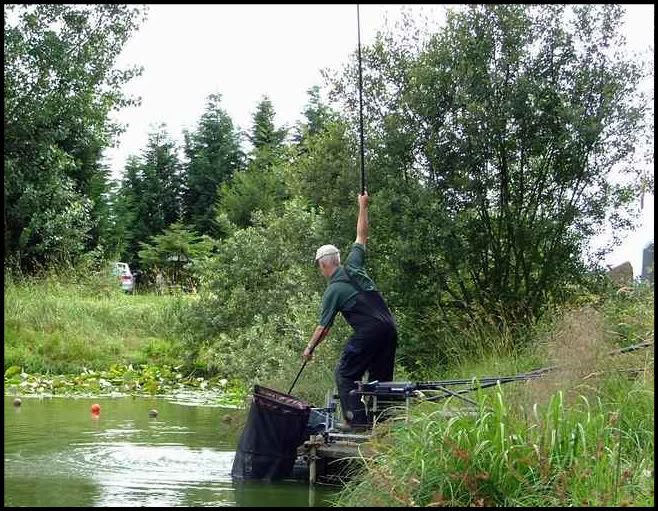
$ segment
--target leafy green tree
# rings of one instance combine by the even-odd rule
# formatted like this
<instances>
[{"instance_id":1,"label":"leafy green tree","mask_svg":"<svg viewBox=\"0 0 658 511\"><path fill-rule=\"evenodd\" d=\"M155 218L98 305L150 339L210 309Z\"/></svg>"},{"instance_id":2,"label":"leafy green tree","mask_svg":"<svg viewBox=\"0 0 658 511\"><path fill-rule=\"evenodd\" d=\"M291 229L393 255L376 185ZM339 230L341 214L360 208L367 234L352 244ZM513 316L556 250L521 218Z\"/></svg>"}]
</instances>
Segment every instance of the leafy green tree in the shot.
<instances>
[{"instance_id":1,"label":"leafy green tree","mask_svg":"<svg viewBox=\"0 0 658 511\"><path fill-rule=\"evenodd\" d=\"M141 201L143 205L143 211L148 217L149 230L153 233L159 233L167 226L181 219L182 215L182 184L181 165L178 158L177 149L175 144L167 132L165 124L161 124L158 129L150 134L148 144L143 156L143 184Z\"/></svg>"},{"instance_id":2,"label":"leafy green tree","mask_svg":"<svg viewBox=\"0 0 658 511\"><path fill-rule=\"evenodd\" d=\"M14 250L15 261L23 270L32 271L42 266L70 262L80 256L84 251L92 223L90 213L92 205L90 200L76 192L74 182L62 174L66 168L72 165L70 157L55 147L51 147L50 151L43 154L43 163L56 170L46 174L36 183L23 180L21 193L12 205L11 214L7 213L5 219L6 226L5 239ZM10 196L17 186L13 161L6 164L5 171L6 195ZM7 230L18 225L22 226L20 232L16 233ZM18 233L16 241L10 238Z\"/></svg>"},{"instance_id":3,"label":"leafy green tree","mask_svg":"<svg viewBox=\"0 0 658 511\"><path fill-rule=\"evenodd\" d=\"M122 5L59 5L45 4L23 5L5 5L4 29L5 71L4 150L5 176L5 256L17 258L21 266L28 270L36 265L47 264L51 258L73 259L102 241L105 234L103 217L107 212L102 202L106 187L107 170L100 162L103 149L109 146L121 127L108 120L110 110L135 104L135 100L122 95L121 86L141 71L136 68L116 70L114 64L127 39L137 28L145 11L143 7Z\"/></svg>"},{"instance_id":4,"label":"leafy green tree","mask_svg":"<svg viewBox=\"0 0 658 511\"><path fill-rule=\"evenodd\" d=\"M141 265L144 270L154 272L162 271L168 278L169 282L176 284L192 284L194 280L194 268L201 263L201 260L209 256L214 245L214 241L206 235L200 236L180 223L173 223L160 234L151 237L149 242L140 242L141 249L138 253Z\"/></svg>"},{"instance_id":5,"label":"leafy green tree","mask_svg":"<svg viewBox=\"0 0 658 511\"><path fill-rule=\"evenodd\" d=\"M336 122L339 118L337 114L326 104L321 99L319 86L314 86L306 91L309 99L302 112L304 119L297 122L292 139L300 151L305 151L304 142L310 138L323 132L331 123Z\"/></svg>"},{"instance_id":6,"label":"leafy green tree","mask_svg":"<svg viewBox=\"0 0 658 511\"><path fill-rule=\"evenodd\" d=\"M449 14L446 27L416 47L402 37L380 35L376 43L364 52L364 84L368 107L369 167L378 170L380 182L368 180L374 190L395 190L379 206L399 211L399 216L384 215L376 236L389 237L390 258L397 261L400 281L415 281L419 271L434 283L424 288L422 303L435 297L436 309L449 324L458 316L474 319L484 310L501 326L508 322L527 321L538 316L548 301L565 299L566 284L584 274L583 256L587 242L611 218L616 229L629 227L629 208L636 195L636 181L628 185L613 184L609 177L615 168L632 174L635 169L621 166L630 159L643 128L643 101L637 90L643 67L612 48L624 48L620 33L621 5L472 5ZM355 81L354 65L334 83L333 95L343 100L354 117L354 101L347 85ZM396 249L406 246L416 248L403 258Z\"/></svg>"},{"instance_id":7,"label":"leafy green tree","mask_svg":"<svg viewBox=\"0 0 658 511\"><path fill-rule=\"evenodd\" d=\"M281 311L288 295L321 290L322 280L313 264L313 256L321 237L322 221L318 214L303 199L297 198L286 202L283 213L279 214L273 212L256 215L254 226L237 230L229 237L220 241L215 255L205 263L201 271L203 282L207 283L208 295L204 296L204 302L198 310L210 312L203 322L209 330L202 335L215 334L226 329L248 327L256 316Z\"/></svg>"},{"instance_id":8,"label":"leafy green tree","mask_svg":"<svg viewBox=\"0 0 658 511\"><path fill-rule=\"evenodd\" d=\"M319 86L314 86L306 92L309 96L309 103L307 104L303 113L306 119L307 135L312 136L321 133L329 123L336 120L336 115L329 106L324 103L320 97L320 90Z\"/></svg>"},{"instance_id":9,"label":"leafy green tree","mask_svg":"<svg viewBox=\"0 0 658 511\"><path fill-rule=\"evenodd\" d=\"M282 370L289 372L292 362L299 359L299 349L317 321L318 306L325 283L312 262L315 251L322 240L323 218L303 199L298 197L285 201L282 211L256 212L252 226L236 230L218 243L217 252L202 265L199 272L202 292L190 309L189 321L196 326L189 341L192 357L202 364L200 368L210 373L268 378ZM327 347L319 357L328 356L332 368L341 343L327 343ZM335 335L346 334L340 327L342 321L337 320Z\"/></svg>"},{"instance_id":10,"label":"leafy green tree","mask_svg":"<svg viewBox=\"0 0 658 511\"><path fill-rule=\"evenodd\" d=\"M255 211L260 211L264 212L281 207L283 203L289 196L284 177L284 173L280 167L276 167L266 172L259 171L250 166L247 170L236 173L232 180L222 185L216 205L215 210L218 217L223 215L233 224L239 228L243 228L252 225L252 216Z\"/></svg>"},{"instance_id":11,"label":"leafy green tree","mask_svg":"<svg viewBox=\"0 0 658 511\"><path fill-rule=\"evenodd\" d=\"M192 133L185 131L185 153L188 160L184 168L184 197L183 201L185 221L193 226L200 233L215 236L219 235L218 228L214 220L214 208L220 186L231 179L235 172L243 167L243 154L240 148L240 136L228 114L220 107L221 95L213 94L208 97L205 111L200 120L197 130Z\"/></svg>"},{"instance_id":12,"label":"leafy green tree","mask_svg":"<svg viewBox=\"0 0 658 511\"><path fill-rule=\"evenodd\" d=\"M135 261L140 240L146 239L144 235L144 227L139 224L143 219L140 208L140 199L142 195L142 164L138 156L132 155L127 159L122 179L112 195L114 225L113 234L114 245L121 260L130 262Z\"/></svg>"},{"instance_id":13,"label":"leafy green tree","mask_svg":"<svg viewBox=\"0 0 658 511\"><path fill-rule=\"evenodd\" d=\"M313 205L321 208L324 214L326 243L332 243L338 246L344 246L354 240L357 210L356 198L360 188L360 179L357 160L358 148L345 123L341 121L336 121L327 125L322 132L308 138L302 143L303 149L296 156L288 172L288 182L293 195L302 196Z\"/></svg>"},{"instance_id":14,"label":"leafy green tree","mask_svg":"<svg viewBox=\"0 0 658 511\"><path fill-rule=\"evenodd\" d=\"M125 261L134 264L138 263L138 253L141 243L153 236L162 233L167 226L182 219L182 187L181 166L178 158L176 146L166 131L166 125L162 124L150 133L147 145L142 152L141 157L132 156L128 159L123 180L115 201L116 212L120 242L123 248L122 257Z\"/></svg>"}]
</instances>

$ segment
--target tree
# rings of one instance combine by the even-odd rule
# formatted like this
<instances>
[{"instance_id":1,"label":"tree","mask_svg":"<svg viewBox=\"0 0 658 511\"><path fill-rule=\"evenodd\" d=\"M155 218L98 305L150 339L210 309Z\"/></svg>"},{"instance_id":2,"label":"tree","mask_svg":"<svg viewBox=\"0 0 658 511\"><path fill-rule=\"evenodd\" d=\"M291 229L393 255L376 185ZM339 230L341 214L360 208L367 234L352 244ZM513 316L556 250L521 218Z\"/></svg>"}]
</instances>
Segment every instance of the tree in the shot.
<instances>
[{"instance_id":1,"label":"tree","mask_svg":"<svg viewBox=\"0 0 658 511\"><path fill-rule=\"evenodd\" d=\"M299 195L308 200L310 204L320 207L324 213L326 229L325 235L334 245L347 247L354 238L357 213L356 197L360 187L360 180L357 159L358 147L350 134L345 122L337 120L328 124L322 131L304 141L290 168L288 180L292 195Z\"/></svg>"},{"instance_id":2,"label":"tree","mask_svg":"<svg viewBox=\"0 0 658 511\"><path fill-rule=\"evenodd\" d=\"M258 105L253 117L253 126L249 139L253 145L247 169L234 175L233 179L222 184L216 204L215 215L220 216L225 215L229 221L239 227L246 227L252 225L252 216L255 211L265 212L281 206L288 197L288 191L284 181L283 168L286 149L283 143L287 131L275 128L274 121L275 114L271 101L265 96Z\"/></svg>"},{"instance_id":3,"label":"tree","mask_svg":"<svg viewBox=\"0 0 658 511\"><path fill-rule=\"evenodd\" d=\"M110 110L134 104L135 100L122 95L121 86L142 71L136 68L125 70L114 69L114 64L127 39L136 29L144 12L142 7L122 5L37 5L6 5L4 22L5 32L5 125L5 257L17 257L20 265L29 271L37 265L46 264L54 257L71 260L101 241L105 233L102 226L106 210L101 203L106 184L107 170L100 162L102 150L109 145L121 128L108 120Z\"/></svg>"},{"instance_id":4,"label":"tree","mask_svg":"<svg viewBox=\"0 0 658 511\"><path fill-rule=\"evenodd\" d=\"M419 270L436 284L426 287L425 296L435 295L436 305L447 322L454 322L455 312L472 320L483 311L495 317L499 325L536 318L548 301L565 299L563 291L585 271L582 255L588 239L601 229L611 212L618 229L629 227L628 208L635 196L635 185L614 185L609 178L614 169L632 173L635 168L621 166L629 160L643 127L643 102L636 89L643 67L611 49L624 47L619 31L622 6L506 5L473 5L449 14L446 27L429 37L425 45L412 45L406 38L380 35L375 44L364 52L364 76L371 166L380 171L379 184L395 190L381 207L398 208L400 204L428 204L430 208L399 208L400 216L382 215L390 249L413 245L416 250L401 259L396 251L401 281L414 280ZM355 82L355 65L334 81L333 96L343 99L353 117L357 109L347 84ZM404 34L414 30L403 26Z\"/></svg>"},{"instance_id":5,"label":"tree","mask_svg":"<svg viewBox=\"0 0 658 511\"><path fill-rule=\"evenodd\" d=\"M200 236L180 223L173 223L160 234L151 237L148 242L140 242L141 248L138 253L141 265L145 270L156 272L162 270L173 284L191 284L194 279L194 267L204 258L209 256L215 242L207 236Z\"/></svg>"},{"instance_id":6,"label":"tree","mask_svg":"<svg viewBox=\"0 0 658 511\"><path fill-rule=\"evenodd\" d=\"M181 166L178 159L176 146L167 133L165 123L160 126L149 134L148 143L142 152L141 157L132 156L128 159L122 185L115 200L118 226L123 247L122 258L128 262L135 264L138 259L138 251L141 243L153 236L162 233L167 226L182 220L182 210Z\"/></svg>"},{"instance_id":7,"label":"tree","mask_svg":"<svg viewBox=\"0 0 658 511\"><path fill-rule=\"evenodd\" d=\"M122 179L111 199L115 221L114 234L114 245L121 260L130 262L135 261L139 245L139 241L145 239L145 229L142 223L143 219L140 202L142 194L142 164L139 157L132 155L127 160Z\"/></svg>"},{"instance_id":8,"label":"tree","mask_svg":"<svg viewBox=\"0 0 658 511\"><path fill-rule=\"evenodd\" d=\"M265 173L258 171L252 167L248 169L237 173L231 181L222 185L215 208L216 215L220 216L225 215L230 222L239 228L243 228L252 225L252 216L255 211L260 211L264 212L281 207L283 203L289 196L281 168L275 168Z\"/></svg>"},{"instance_id":9,"label":"tree","mask_svg":"<svg viewBox=\"0 0 658 511\"><path fill-rule=\"evenodd\" d=\"M255 318L261 315L272 318L286 309L286 303L293 295L321 290L322 281L312 263L313 253L322 239L319 233L322 221L301 197L287 200L281 213L257 213L253 226L237 230L218 243L218 250L203 266L201 273L210 293L206 294L196 308L200 315L200 331L202 336L213 336L234 328L245 328L254 324Z\"/></svg>"},{"instance_id":10,"label":"tree","mask_svg":"<svg viewBox=\"0 0 658 511\"><path fill-rule=\"evenodd\" d=\"M305 120L297 124L293 140L299 145L306 139L322 133L331 122L335 122L338 118L335 112L332 111L330 107L323 102L320 97L320 88L316 85L307 90L309 100L302 113L304 116Z\"/></svg>"},{"instance_id":11,"label":"tree","mask_svg":"<svg viewBox=\"0 0 658 511\"><path fill-rule=\"evenodd\" d=\"M143 210L149 219L150 231L154 233L159 233L167 226L180 220L182 216L182 186L181 165L178 159L176 144L171 140L164 123L149 135L148 144L143 156L143 187L141 201L144 205Z\"/></svg>"},{"instance_id":12,"label":"tree","mask_svg":"<svg viewBox=\"0 0 658 511\"><path fill-rule=\"evenodd\" d=\"M208 97L205 111L195 132L185 132L185 153L188 161L184 168L184 217L200 234L219 235L214 219L214 207L220 186L231 179L235 172L242 168L243 155L241 150L239 133L234 127L232 121L226 112L220 107L221 95L213 94Z\"/></svg>"},{"instance_id":13,"label":"tree","mask_svg":"<svg viewBox=\"0 0 658 511\"><path fill-rule=\"evenodd\" d=\"M274 122L275 112L272 104L270 100L266 95L262 99L259 103L253 116L253 124L251 134L247 136L253 147L250 157L250 165L257 170L266 170L281 161L283 150L283 142L286 136L286 129L276 129Z\"/></svg>"}]
</instances>

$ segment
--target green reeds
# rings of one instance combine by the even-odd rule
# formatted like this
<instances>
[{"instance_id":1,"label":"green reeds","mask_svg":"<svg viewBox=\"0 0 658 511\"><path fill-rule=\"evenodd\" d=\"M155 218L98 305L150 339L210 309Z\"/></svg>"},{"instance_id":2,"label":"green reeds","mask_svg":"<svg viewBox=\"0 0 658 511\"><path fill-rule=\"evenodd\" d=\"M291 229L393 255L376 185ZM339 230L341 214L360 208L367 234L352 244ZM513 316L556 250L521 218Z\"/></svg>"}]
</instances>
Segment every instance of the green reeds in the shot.
<instances>
[{"instance_id":1,"label":"green reeds","mask_svg":"<svg viewBox=\"0 0 658 511\"><path fill-rule=\"evenodd\" d=\"M337 500L337 505L475 506L580 506L653 505L653 381L632 381L614 376L607 381L607 392L592 401L583 395L578 403L567 408L562 390L553 394L548 404L532 406L530 410L514 409L507 401L502 387L476 392L479 409L476 417L466 415L445 419L441 413L449 404L445 403L432 412L412 413L407 424L392 427L387 441L372 444L378 453L365 464L365 469L359 477L348 484Z\"/></svg>"}]
</instances>

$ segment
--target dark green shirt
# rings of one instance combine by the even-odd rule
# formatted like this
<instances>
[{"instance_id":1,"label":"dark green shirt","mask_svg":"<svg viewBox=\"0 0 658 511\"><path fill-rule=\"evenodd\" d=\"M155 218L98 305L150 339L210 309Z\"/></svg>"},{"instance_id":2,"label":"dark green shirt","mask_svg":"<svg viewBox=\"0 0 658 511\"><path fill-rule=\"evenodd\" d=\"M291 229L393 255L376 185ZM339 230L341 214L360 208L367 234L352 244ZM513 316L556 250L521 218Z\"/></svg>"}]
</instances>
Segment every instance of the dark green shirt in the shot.
<instances>
[{"instance_id":1,"label":"dark green shirt","mask_svg":"<svg viewBox=\"0 0 658 511\"><path fill-rule=\"evenodd\" d=\"M373 280L366 274L364 267L365 257L365 245L358 243L354 243L344 265L340 265L331 277L322 299L320 319L319 325L325 327L331 327L338 311L351 310L355 304L358 291L350 281L346 274L346 270L352 278L364 291L377 290Z\"/></svg>"}]
</instances>

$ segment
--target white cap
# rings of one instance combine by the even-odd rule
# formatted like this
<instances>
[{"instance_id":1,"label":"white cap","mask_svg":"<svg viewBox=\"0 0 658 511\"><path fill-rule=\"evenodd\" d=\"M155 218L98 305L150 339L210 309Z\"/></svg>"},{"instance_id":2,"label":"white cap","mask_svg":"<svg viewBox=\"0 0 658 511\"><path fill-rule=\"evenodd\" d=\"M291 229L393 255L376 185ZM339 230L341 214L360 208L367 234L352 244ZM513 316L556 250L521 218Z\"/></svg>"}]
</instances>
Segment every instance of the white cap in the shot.
<instances>
[{"instance_id":1,"label":"white cap","mask_svg":"<svg viewBox=\"0 0 658 511\"><path fill-rule=\"evenodd\" d=\"M340 253L337 247L331 244L327 244L322 246L318 248L316 252L315 261L317 261L321 258L325 256L336 254Z\"/></svg>"}]
</instances>

